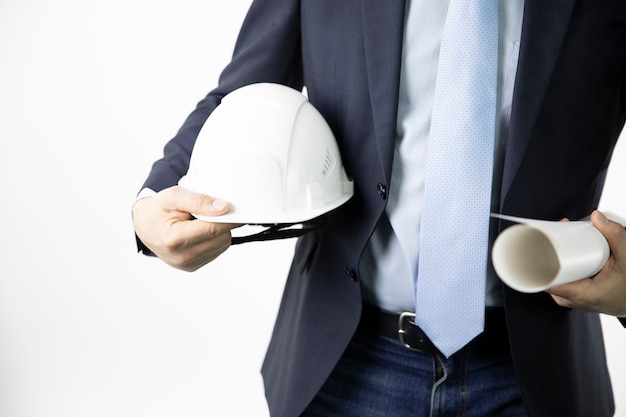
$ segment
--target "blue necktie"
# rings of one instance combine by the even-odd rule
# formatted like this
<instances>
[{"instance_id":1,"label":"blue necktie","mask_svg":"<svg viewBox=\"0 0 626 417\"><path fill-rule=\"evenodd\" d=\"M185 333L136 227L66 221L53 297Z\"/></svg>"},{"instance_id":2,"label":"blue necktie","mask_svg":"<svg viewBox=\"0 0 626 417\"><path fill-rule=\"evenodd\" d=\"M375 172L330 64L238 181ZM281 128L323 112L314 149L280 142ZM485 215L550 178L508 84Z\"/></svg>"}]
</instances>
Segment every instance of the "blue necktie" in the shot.
<instances>
[{"instance_id":1,"label":"blue necktie","mask_svg":"<svg viewBox=\"0 0 626 417\"><path fill-rule=\"evenodd\" d=\"M498 54L498 0L450 0L440 50L429 141L423 212L420 228L420 249L416 288L416 322L445 356L449 357L482 332L484 325L484 303L488 254L488 241L495 130Z\"/></svg>"}]
</instances>

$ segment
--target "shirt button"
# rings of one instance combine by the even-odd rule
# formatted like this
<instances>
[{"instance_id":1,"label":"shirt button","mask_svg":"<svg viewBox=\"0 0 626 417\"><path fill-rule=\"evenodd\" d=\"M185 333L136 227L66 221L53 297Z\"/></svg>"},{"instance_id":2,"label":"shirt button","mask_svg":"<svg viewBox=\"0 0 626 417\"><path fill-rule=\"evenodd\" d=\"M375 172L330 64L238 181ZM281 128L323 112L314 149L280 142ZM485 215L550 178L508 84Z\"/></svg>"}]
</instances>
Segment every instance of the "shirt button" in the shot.
<instances>
[{"instance_id":1,"label":"shirt button","mask_svg":"<svg viewBox=\"0 0 626 417\"><path fill-rule=\"evenodd\" d=\"M358 280L356 272L352 269L348 268L345 268L344 271L349 278L354 282L358 282L356 281Z\"/></svg>"},{"instance_id":2,"label":"shirt button","mask_svg":"<svg viewBox=\"0 0 626 417\"><path fill-rule=\"evenodd\" d=\"M381 199L386 200L387 196L387 190L385 185L381 183L378 183L377 185L377 189L378 193L381 198Z\"/></svg>"}]
</instances>

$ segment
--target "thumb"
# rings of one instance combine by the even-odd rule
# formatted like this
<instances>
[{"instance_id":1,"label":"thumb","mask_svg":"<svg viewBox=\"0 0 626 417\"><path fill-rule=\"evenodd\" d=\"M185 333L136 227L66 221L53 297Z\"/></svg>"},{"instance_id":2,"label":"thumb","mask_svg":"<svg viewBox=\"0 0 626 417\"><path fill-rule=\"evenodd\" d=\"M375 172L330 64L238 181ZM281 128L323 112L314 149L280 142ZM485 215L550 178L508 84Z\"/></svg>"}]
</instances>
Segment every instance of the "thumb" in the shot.
<instances>
[{"instance_id":1,"label":"thumb","mask_svg":"<svg viewBox=\"0 0 626 417\"><path fill-rule=\"evenodd\" d=\"M226 213L230 210L230 205L227 201L204 194L195 192L179 186L174 186L169 189L168 198L170 201L170 206L179 211L201 215L210 216L218 216Z\"/></svg>"},{"instance_id":2,"label":"thumb","mask_svg":"<svg viewBox=\"0 0 626 417\"><path fill-rule=\"evenodd\" d=\"M597 228L607 240L613 253L621 257L626 257L626 231L622 225L616 222L609 220L602 212L595 210L591 216L592 225Z\"/></svg>"}]
</instances>

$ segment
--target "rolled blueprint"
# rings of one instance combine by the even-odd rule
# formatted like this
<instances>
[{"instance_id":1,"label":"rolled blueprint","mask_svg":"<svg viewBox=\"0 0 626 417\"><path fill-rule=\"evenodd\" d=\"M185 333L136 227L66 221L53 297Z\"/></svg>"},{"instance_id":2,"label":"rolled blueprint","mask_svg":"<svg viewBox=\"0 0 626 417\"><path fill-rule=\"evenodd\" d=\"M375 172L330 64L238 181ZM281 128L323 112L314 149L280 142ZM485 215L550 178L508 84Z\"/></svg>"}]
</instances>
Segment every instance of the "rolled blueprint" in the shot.
<instances>
[{"instance_id":1,"label":"rolled blueprint","mask_svg":"<svg viewBox=\"0 0 626 417\"><path fill-rule=\"evenodd\" d=\"M588 220L565 222L537 220L494 214L493 217L519 223L504 230L497 238L492 249L492 259L495 271L502 280L513 289L527 293L539 292L555 286L590 277L599 272L608 260L610 251L608 243L602 234Z\"/></svg>"}]
</instances>

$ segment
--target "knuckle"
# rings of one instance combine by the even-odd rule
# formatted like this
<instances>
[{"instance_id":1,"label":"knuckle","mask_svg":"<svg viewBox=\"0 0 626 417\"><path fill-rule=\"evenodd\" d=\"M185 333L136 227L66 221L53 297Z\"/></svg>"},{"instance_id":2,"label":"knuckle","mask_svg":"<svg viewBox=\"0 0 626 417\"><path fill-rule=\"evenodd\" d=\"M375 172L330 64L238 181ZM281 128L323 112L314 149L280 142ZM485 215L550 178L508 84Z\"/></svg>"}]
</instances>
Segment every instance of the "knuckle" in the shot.
<instances>
[{"instance_id":1,"label":"knuckle","mask_svg":"<svg viewBox=\"0 0 626 417\"><path fill-rule=\"evenodd\" d=\"M168 259L168 263L182 270L190 272L198 268L200 265L196 266L198 262L197 256L191 252L185 251L177 251L169 254Z\"/></svg>"},{"instance_id":2,"label":"knuckle","mask_svg":"<svg viewBox=\"0 0 626 417\"><path fill-rule=\"evenodd\" d=\"M182 242L181 242L177 240L168 240L163 243L162 246L166 252L172 256L179 256L182 245L183 246Z\"/></svg>"},{"instance_id":3,"label":"knuckle","mask_svg":"<svg viewBox=\"0 0 626 417\"><path fill-rule=\"evenodd\" d=\"M212 198L207 195L198 193L194 193L192 197L193 201L192 202L195 207L199 208L203 208L211 205Z\"/></svg>"},{"instance_id":4,"label":"knuckle","mask_svg":"<svg viewBox=\"0 0 626 417\"><path fill-rule=\"evenodd\" d=\"M183 259L176 258L172 259L169 259L166 261L169 265L174 267L177 269L187 272L192 272L198 269L202 264L195 263L188 261L190 260Z\"/></svg>"},{"instance_id":5,"label":"knuckle","mask_svg":"<svg viewBox=\"0 0 626 417\"><path fill-rule=\"evenodd\" d=\"M569 303L566 298L560 297L555 297L555 301L557 304L558 305L562 307L569 307Z\"/></svg>"},{"instance_id":6,"label":"knuckle","mask_svg":"<svg viewBox=\"0 0 626 417\"><path fill-rule=\"evenodd\" d=\"M225 238L230 236L229 229L227 229L227 225L219 223L214 223L206 223L207 226L206 231L206 236L210 239L212 239L216 241L221 240Z\"/></svg>"},{"instance_id":7,"label":"knuckle","mask_svg":"<svg viewBox=\"0 0 626 417\"><path fill-rule=\"evenodd\" d=\"M223 233L219 224L215 223L208 223L209 227L207 229L207 236L212 239L219 239L220 237Z\"/></svg>"},{"instance_id":8,"label":"knuckle","mask_svg":"<svg viewBox=\"0 0 626 417\"><path fill-rule=\"evenodd\" d=\"M173 253L177 253L185 246L187 241L184 237L179 234L175 232L169 231L171 232L163 236L161 242L161 246L168 252Z\"/></svg>"}]
</instances>

